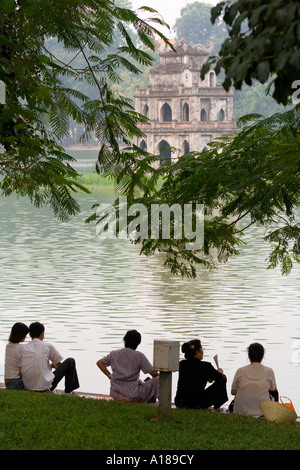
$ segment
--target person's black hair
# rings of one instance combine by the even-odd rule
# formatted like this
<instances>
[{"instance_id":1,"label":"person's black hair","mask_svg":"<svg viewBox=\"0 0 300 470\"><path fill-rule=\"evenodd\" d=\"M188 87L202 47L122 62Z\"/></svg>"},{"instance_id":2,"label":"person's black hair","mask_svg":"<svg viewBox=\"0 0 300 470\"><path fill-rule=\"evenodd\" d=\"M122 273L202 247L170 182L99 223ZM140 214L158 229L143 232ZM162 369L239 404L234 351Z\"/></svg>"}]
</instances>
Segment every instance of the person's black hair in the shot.
<instances>
[{"instance_id":1,"label":"person's black hair","mask_svg":"<svg viewBox=\"0 0 300 470\"><path fill-rule=\"evenodd\" d=\"M18 322L14 324L11 330L9 338L9 342L14 343L18 343L23 340L24 337L28 334L29 330L28 326L21 322Z\"/></svg>"},{"instance_id":2,"label":"person's black hair","mask_svg":"<svg viewBox=\"0 0 300 470\"><path fill-rule=\"evenodd\" d=\"M264 356L264 347L259 343L253 343L249 345L248 350L248 355L250 362L256 362L260 363L262 360Z\"/></svg>"},{"instance_id":3,"label":"person's black hair","mask_svg":"<svg viewBox=\"0 0 300 470\"><path fill-rule=\"evenodd\" d=\"M136 349L141 342L141 334L136 330L128 330L123 339L125 344L125 348L130 348L134 350Z\"/></svg>"},{"instance_id":4,"label":"person's black hair","mask_svg":"<svg viewBox=\"0 0 300 470\"><path fill-rule=\"evenodd\" d=\"M190 359L194 357L196 352L197 351L201 349L201 341L197 339L193 340L192 340L183 344L181 349L184 354L186 359Z\"/></svg>"},{"instance_id":5,"label":"person's black hair","mask_svg":"<svg viewBox=\"0 0 300 470\"><path fill-rule=\"evenodd\" d=\"M33 338L38 338L45 330L45 329L44 325L38 322L33 322L35 323L31 323L29 327L29 333L32 339Z\"/></svg>"}]
</instances>

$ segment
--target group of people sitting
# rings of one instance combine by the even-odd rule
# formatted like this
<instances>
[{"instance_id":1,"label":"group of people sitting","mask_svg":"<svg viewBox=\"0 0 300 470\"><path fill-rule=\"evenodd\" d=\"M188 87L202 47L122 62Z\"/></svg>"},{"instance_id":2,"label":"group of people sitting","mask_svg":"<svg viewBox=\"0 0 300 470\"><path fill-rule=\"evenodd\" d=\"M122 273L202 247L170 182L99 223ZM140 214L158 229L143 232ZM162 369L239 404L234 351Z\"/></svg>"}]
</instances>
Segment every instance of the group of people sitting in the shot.
<instances>
[{"instance_id":1,"label":"group of people sitting","mask_svg":"<svg viewBox=\"0 0 300 470\"><path fill-rule=\"evenodd\" d=\"M52 344L44 341L45 328L41 323L35 322L28 327L22 323L16 323L12 328L5 354L5 385L8 390L23 389L41 392L46 391L54 391L60 381L65 377L65 393L71 393L79 387L75 361L72 357L62 361L62 357ZM110 396L115 400L145 403L155 403L159 395L159 372L155 370L150 362L142 352L136 351L141 341L141 334L135 330L128 330L124 337L124 348L111 351L108 355L97 361L97 366L110 380ZM228 400L227 389L227 379L221 368L216 369L210 362L203 361L203 350L200 340L196 339L183 344L182 349L185 358L179 362L179 372L175 403L176 407L181 408L203 409L208 408L220 409ZM264 356L264 347L259 343L252 343L248 349L249 364L240 368L236 371L232 384L231 392L234 398L229 407L229 411L240 414L258 416L262 414L258 404L263 400L278 400L278 393L274 373L272 369L261 364ZM151 375L143 381L140 378L140 372ZM28 333L31 338L30 342L23 344Z\"/></svg>"},{"instance_id":2,"label":"group of people sitting","mask_svg":"<svg viewBox=\"0 0 300 470\"><path fill-rule=\"evenodd\" d=\"M45 329L44 325L38 322L34 322L28 327L24 323L18 322L13 325L5 353L5 385L8 390L17 390L24 389L39 392L54 391L61 380L65 377L65 393L72 393L75 389L79 388L79 384L75 361L73 358L68 358L63 361L63 357L52 344L44 341ZM28 333L31 338L30 342L23 344Z\"/></svg>"},{"instance_id":3,"label":"group of people sitting","mask_svg":"<svg viewBox=\"0 0 300 470\"><path fill-rule=\"evenodd\" d=\"M209 408L220 409L223 404L227 402L228 398L226 386L227 386L227 379L221 368L215 369L212 364L203 360L203 349L200 340L192 340L182 345L182 351L186 358L179 363L179 375L175 403L176 407L183 408ZM252 343L248 348L248 356L250 364L242 367L237 370L234 376L231 389L231 393L234 397L229 406L228 411L244 415L257 416L263 415L258 404L262 401L271 400L278 401L278 392L274 373L272 369L261 364L264 356L264 347L259 343ZM207 386L208 382L212 384Z\"/></svg>"}]
</instances>

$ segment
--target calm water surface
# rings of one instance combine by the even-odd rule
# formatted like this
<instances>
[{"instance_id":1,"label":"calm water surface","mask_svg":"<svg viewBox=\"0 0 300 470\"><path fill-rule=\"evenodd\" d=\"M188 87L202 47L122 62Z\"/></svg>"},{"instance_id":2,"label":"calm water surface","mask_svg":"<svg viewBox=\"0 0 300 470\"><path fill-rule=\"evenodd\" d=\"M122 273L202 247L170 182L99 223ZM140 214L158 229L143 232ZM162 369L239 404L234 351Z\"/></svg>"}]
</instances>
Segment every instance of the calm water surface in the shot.
<instances>
[{"instance_id":1,"label":"calm water surface","mask_svg":"<svg viewBox=\"0 0 300 470\"><path fill-rule=\"evenodd\" d=\"M109 393L109 382L96 366L96 361L112 349L123 346L122 338L128 329L137 328L142 334L142 344L138 348L153 360L153 339L168 339L183 342L197 337L202 340L206 360L211 360L217 352L220 364L228 378L228 394L236 368L248 363L246 348L253 341L261 342L266 350L264 364L274 368L280 394L291 398L300 415L300 315L299 266L290 275L283 278L278 270L265 270L268 248L260 239L261 230L253 228L247 237L248 245L242 249L242 254L214 271L200 270L196 280L172 276L159 256L148 258L139 256L139 249L127 240L102 240L96 237L95 226L84 222L95 202L107 202L113 194L96 192L92 195L78 195L83 212L67 224L55 220L48 209L36 209L26 199L0 198L1 222L0 245L0 381L3 381L4 350L12 324L17 321L25 322L40 321L46 325L46 340L54 342L65 357L73 356L76 360L82 391ZM87 156L82 153L77 165L79 171L93 171L94 155L91 151ZM177 378L176 372L173 376L173 399L175 393Z\"/></svg>"}]
</instances>

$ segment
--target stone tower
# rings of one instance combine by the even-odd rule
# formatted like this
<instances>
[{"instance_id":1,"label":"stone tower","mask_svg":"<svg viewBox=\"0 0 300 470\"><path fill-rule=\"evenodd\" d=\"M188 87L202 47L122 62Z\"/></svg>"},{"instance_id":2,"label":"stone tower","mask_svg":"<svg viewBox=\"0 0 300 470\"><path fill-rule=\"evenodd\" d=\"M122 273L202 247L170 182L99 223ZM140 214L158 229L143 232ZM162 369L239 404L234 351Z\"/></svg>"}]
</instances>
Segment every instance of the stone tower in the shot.
<instances>
[{"instance_id":1,"label":"stone tower","mask_svg":"<svg viewBox=\"0 0 300 470\"><path fill-rule=\"evenodd\" d=\"M209 51L201 45L188 45L183 38L176 47L176 54L168 47L163 47L159 52L160 64L150 70L150 85L146 88L135 87L135 110L149 118L149 123L139 124L146 137L135 142L140 147L155 155L161 155L160 163L166 160L177 159L182 155L190 151L196 151L201 152L207 150L207 144L214 139L231 133L237 130L233 114L233 91L226 92L221 86L217 84L215 72L211 71L201 81L200 73L202 65L206 62ZM167 147L176 148L172 153Z\"/></svg>"}]
</instances>

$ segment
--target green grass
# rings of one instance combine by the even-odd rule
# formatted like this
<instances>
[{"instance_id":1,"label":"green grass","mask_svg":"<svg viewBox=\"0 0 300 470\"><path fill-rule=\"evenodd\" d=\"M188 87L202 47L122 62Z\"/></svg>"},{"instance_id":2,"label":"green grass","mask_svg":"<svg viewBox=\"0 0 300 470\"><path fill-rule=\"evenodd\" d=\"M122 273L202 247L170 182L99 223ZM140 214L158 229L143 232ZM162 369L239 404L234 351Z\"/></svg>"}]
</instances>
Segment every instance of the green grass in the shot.
<instances>
[{"instance_id":1,"label":"green grass","mask_svg":"<svg viewBox=\"0 0 300 470\"><path fill-rule=\"evenodd\" d=\"M78 179L78 182L83 185L88 189L93 192L94 191L106 189L104 190L114 190L114 182L97 174L98 173L82 173Z\"/></svg>"},{"instance_id":2,"label":"green grass","mask_svg":"<svg viewBox=\"0 0 300 470\"><path fill-rule=\"evenodd\" d=\"M114 191L115 189L113 180L106 178L94 172L95 173L84 173L79 176L78 181L79 183L83 185L92 192L105 189ZM164 179L160 178L158 180L158 187L162 185Z\"/></svg>"},{"instance_id":3,"label":"green grass","mask_svg":"<svg viewBox=\"0 0 300 470\"><path fill-rule=\"evenodd\" d=\"M264 419L217 413L207 410L191 410L173 409L169 419L158 419L158 407L129 403L108 402L104 400L98 400L47 393L42 394L25 391L15 391L0 390L0 450L179 450L298 450L300 446L300 424L295 422L283 424L269 423Z\"/></svg>"}]
</instances>

